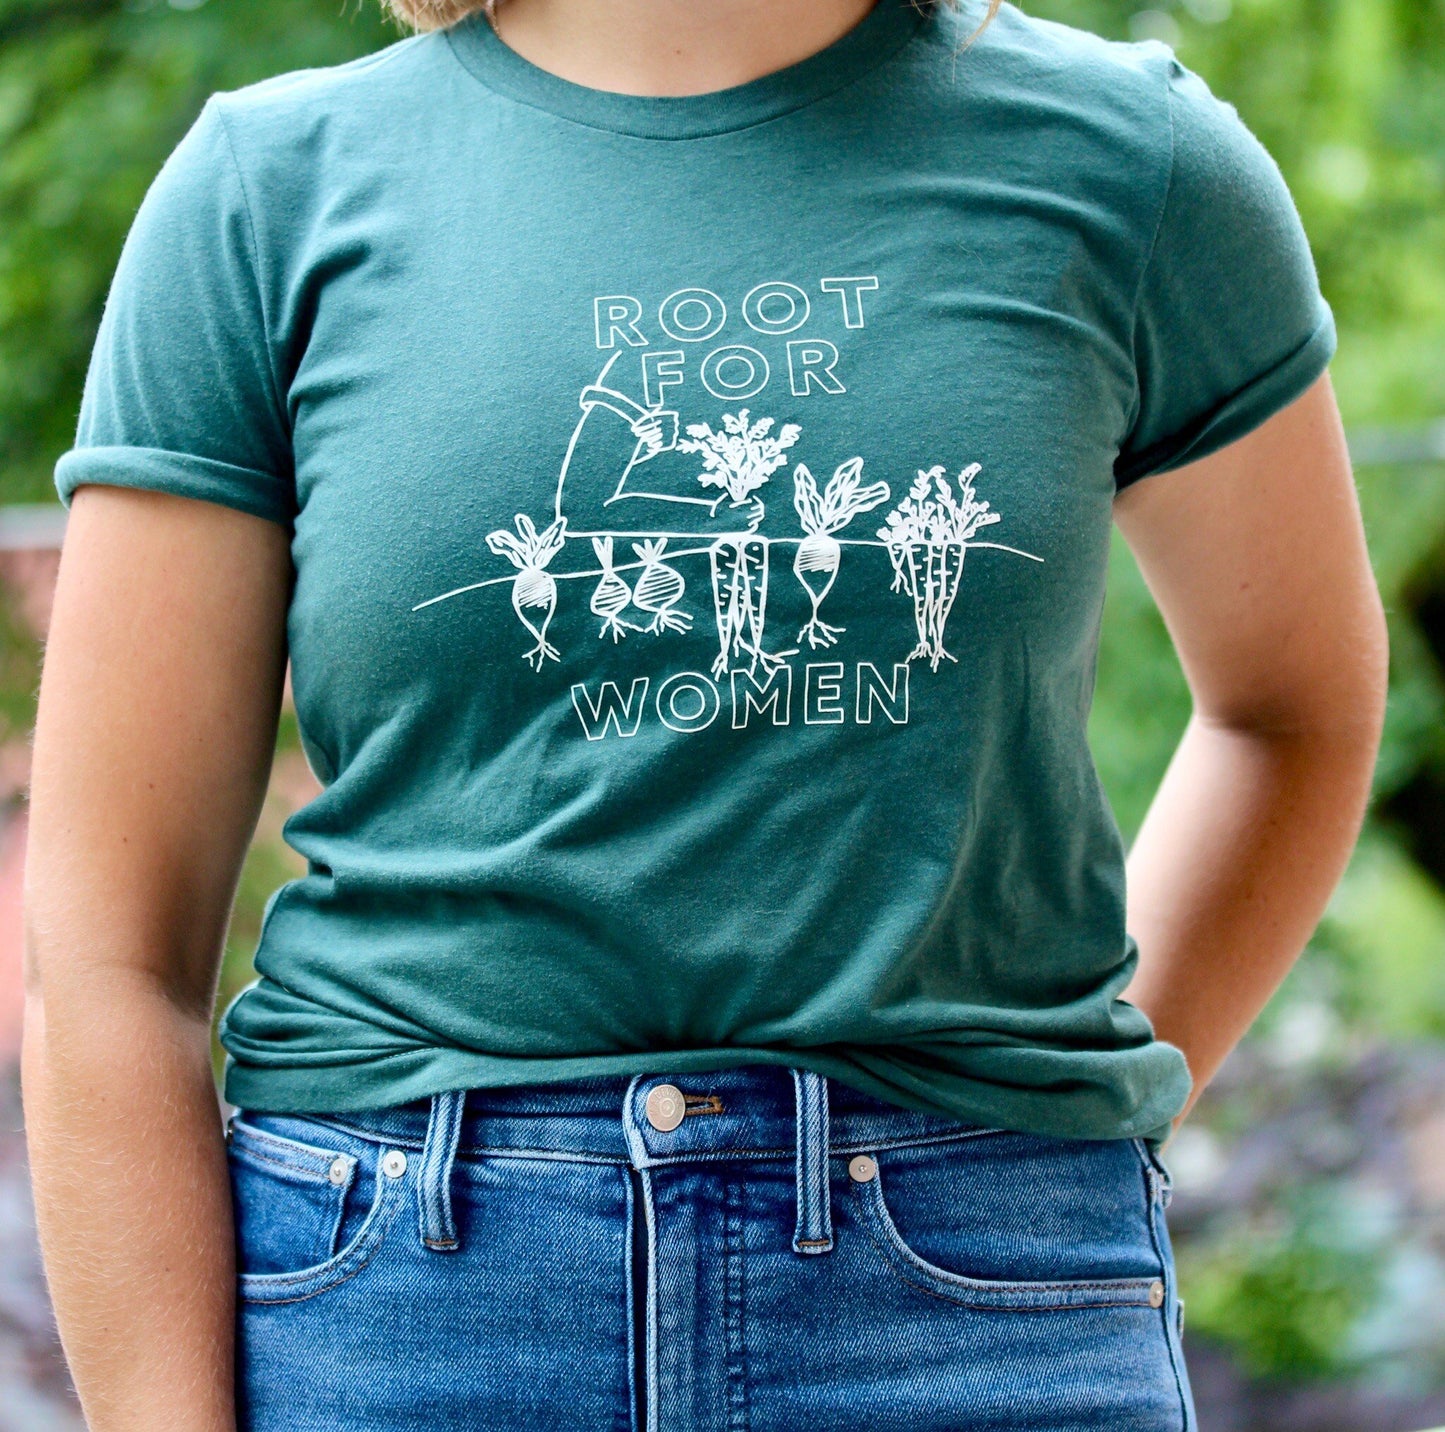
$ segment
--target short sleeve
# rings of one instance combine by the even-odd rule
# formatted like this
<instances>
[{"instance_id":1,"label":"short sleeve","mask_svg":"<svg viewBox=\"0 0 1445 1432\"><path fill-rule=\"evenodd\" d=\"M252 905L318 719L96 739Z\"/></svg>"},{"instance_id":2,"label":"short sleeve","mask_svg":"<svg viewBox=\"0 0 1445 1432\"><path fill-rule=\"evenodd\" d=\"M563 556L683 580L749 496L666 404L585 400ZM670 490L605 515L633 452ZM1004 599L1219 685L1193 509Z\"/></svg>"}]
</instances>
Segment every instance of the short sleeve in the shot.
<instances>
[{"instance_id":1,"label":"short sleeve","mask_svg":"<svg viewBox=\"0 0 1445 1432\"><path fill-rule=\"evenodd\" d=\"M289 428L271 357L247 199L222 117L213 98L168 159L143 200L121 252L89 364L74 447L59 459L54 478L62 502L68 506L76 487L89 482L155 489L220 503L289 526L295 515L295 489Z\"/></svg>"},{"instance_id":2,"label":"short sleeve","mask_svg":"<svg viewBox=\"0 0 1445 1432\"><path fill-rule=\"evenodd\" d=\"M1139 290L1134 342L1138 392L1133 421L1115 464L1116 486L1202 458L1243 436L1302 394L1325 370L1336 348L1333 314L1320 291L1312 256L1299 216L1277 165L1231 107L1213 96L1203 81L1172 59L1168 86L1172 140L1171 174L1157 230Z\"/></svg>"}]
</instances>

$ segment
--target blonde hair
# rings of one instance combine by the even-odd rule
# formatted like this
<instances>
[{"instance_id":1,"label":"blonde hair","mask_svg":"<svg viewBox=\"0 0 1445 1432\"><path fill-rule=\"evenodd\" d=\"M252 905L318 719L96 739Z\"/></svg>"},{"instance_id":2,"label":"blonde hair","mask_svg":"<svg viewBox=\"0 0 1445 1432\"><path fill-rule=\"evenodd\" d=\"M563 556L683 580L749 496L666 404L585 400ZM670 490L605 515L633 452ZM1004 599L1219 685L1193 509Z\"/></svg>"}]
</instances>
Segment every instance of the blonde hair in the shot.
<instances>
[{"instance_id":1,"label":"blonde hair","mask_svg":"<svg viewBox=\"0 0 1445 1432\"><path fill-rule=\"evenodd\" d=\"M444 28L473 13L487 11L494 7L496 0L382 0L383 9L405 27L422 32ZM988 11L971 40L988 25L999 11L1003 0L989 0ZM908 0L918 9L926 11L941 5L954 6L958 0Z\"/></svg>"}]
</instances>

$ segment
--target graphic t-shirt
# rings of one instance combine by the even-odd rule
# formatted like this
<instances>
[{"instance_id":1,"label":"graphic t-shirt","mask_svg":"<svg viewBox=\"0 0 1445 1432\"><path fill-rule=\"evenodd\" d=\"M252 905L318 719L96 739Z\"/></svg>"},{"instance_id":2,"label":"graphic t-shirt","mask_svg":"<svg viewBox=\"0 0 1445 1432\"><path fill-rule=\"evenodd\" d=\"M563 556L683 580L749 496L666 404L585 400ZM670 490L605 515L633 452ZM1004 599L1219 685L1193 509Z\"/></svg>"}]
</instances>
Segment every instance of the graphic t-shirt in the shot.
<instances>
[{"instance_id":1,"label":"graphic t-shirt","mask_svg":"<svg viewBox=\"0 0 1445 1432\"><path fill-rule=\"evenodd\" d=\"M480 15L342 67L289 75L212 99L156 180L129 234L96 344L75 447L56 469L64 500L83 482L137 485L227 504L289 528L296 574L288 628L299 729L324 790L285 824L308 868L269 901L252 983L225 1012L226 1098L257 1109L333 1111L396 1103L443 1089L766 1062L811 1068L898 1104L994 1126L1077 1136L1164 1136L1190 1088L1185 1061L1121 995L1139 954L1125 921L1124 848L1086 743L1115 491L1235 440L1302 392L1327 365L1335 337L1294 208L1275 165L1236 117L1159 44L1113 44L1009 9L967 50L979 5L925 15L904 0L882 0L857 27L814 57L738 88L676 99L616 95L561 80L510 51Z\"/></svg>"}]
</instances>

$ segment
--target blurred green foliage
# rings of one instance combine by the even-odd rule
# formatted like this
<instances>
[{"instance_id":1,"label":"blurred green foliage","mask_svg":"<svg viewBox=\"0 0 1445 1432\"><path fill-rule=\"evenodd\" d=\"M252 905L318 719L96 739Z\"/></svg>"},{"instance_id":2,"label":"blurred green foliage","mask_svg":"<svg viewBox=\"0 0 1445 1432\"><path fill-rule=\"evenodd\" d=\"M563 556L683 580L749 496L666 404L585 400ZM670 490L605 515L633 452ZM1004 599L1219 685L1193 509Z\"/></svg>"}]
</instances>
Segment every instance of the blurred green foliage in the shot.
<instances>
[{"instance_id":1,"label":"blurred green foliage","mask_svg":"<svg viewBox=\"0 0 1445 1432\"><path fill-rule=\"evenodd\" d=\"M347 13L333 0L96 0L0 0L0 281L0 502L53 499L52 463L71 440L84 368L119 246L148 183L210 94L293 68L342 62L398 37L372 7Z\"/></svg>"},{"instance_id":2,"label":"blurred green foliage","mask_svg":"<svg viewBox=\"0 0 1445 1432\"><path fill-rule=\"evenodd\" d=\"M29 628L16 604L8 600L0 600L0 737L23 737L33 723L35 694L39 676L39 654Z\"/></svg>"},{"instance_id":3,"label":"blurred green foliage","mask_svg":"<svg viewBox=\"0 0 1445 1432\"><path fill-rule=\"evenodd\" d=\"M118 248L148 181L210 93L289 69L344 61L397 38L375 9L330 0L0 0L0 502L50 500L53 462L71 438L86 360ZM1445 0L1031 0L1031 12L1119 38L1162 38L1234 105L1282 165L1304 219L1342 336L1334 379L1352 426L1445 420ZM1320 1010L1337 1033L1328 1056L1338 1061L1373 1040L1445 1040L1445 485L1439 463L1362 467L1359 491L1394 642L1391 704L1371 823L1311 948L1251 1037L1275 1039L1299 1010ZM1313 1207L1287 1207L1181 1250L1192 1326L1230 1343L1257 1373L1297 1377L1349 1370L1352 1328L1367 1314L1373 1284L1344 1226ZM1136 829L1189 713L1189 695L1162 623L1126 547L1116 539L1090 739L1126 838ZM221 990L223 1004L246 980L265 899L296 867L275 835L257 842L244 871ZM13 735L30 724L35 657L22 634L0 629L0 722ZM1226 1098L1200 1108L1224 1136L1249 1118ZM295 729L285 723L280 747L295 754Z\"/></svg>"},{"instance_id":4,"label":"blurred green foliage","mask_svg":"<svg viewBox=\"0 0 1445 1432\"><path fill-rule=\"evenodd\" d=\"M1304 1379L1339 1373L1347 1362L1351 1331L1359 1318L1368 1310L1374 1285L1374 1259L1370 1252L1341 1246L1339 1239L1320 1235L1306 1219L1278 1231L1233 1236L1187 1265L1187 1313L1191 1326L1228 1331L1228 1340L1238 1349L1245 1368L1258 1377Z\"/></svg>"},{"instance_id":5,"label":"blurred green foliage","mask_svg":"<svg viewBox=\"0 0 1445 1432\"><path fill-rule=\"evenodd\" d=\"M1440 360L1445 328L1445 71L1445 4L1440 0L1151 0L1030 0L1028 11L1119 38L1162 38L1235 107L1280 163L1305 220L1327 295L1335 308L1343 336L1335 373L1350 420L1375 422L1445 414L1445 365Z\"/></svg>"}]
</instances>

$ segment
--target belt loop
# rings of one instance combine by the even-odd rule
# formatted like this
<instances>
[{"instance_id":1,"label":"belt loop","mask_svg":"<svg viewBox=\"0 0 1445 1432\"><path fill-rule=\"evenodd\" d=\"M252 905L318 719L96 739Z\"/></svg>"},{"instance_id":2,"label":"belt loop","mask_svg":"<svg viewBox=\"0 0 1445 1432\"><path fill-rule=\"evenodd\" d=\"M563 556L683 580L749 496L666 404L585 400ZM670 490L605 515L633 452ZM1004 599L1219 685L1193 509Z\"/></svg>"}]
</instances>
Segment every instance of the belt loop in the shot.
<instances>
[{"instance_id":1,"label":"belt loop","mask_svg":"<svg viewBox=\"0 0 1445 1432\"><path fill-rule=\"evenodd\" d=\"M797 1215L793 1246L795 1253L818 1254L828 1252L833 1246L830 1210L828 1128L829 1119L826 1077L816 1072L793 1068L796 1098L797 1166Z\"/></svg>"},{"instance_id":2,"label":"belt loop","mask_svg":"<svg viewBox=\"0 0 1445 1432\"><path fill-rule=\"evenodd\" d=\"M453 1215L451 1195L452 1171L461 1129L466 1097L465 1090L451 1090L432 1095L428 1126L423 1149L417 1191L421 1240L426 1247L435 1251L456 1251L460 1246Z\"/></svg>"}]
</instances>

